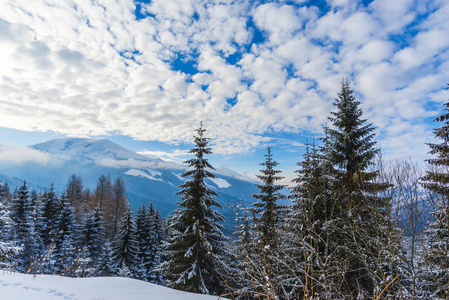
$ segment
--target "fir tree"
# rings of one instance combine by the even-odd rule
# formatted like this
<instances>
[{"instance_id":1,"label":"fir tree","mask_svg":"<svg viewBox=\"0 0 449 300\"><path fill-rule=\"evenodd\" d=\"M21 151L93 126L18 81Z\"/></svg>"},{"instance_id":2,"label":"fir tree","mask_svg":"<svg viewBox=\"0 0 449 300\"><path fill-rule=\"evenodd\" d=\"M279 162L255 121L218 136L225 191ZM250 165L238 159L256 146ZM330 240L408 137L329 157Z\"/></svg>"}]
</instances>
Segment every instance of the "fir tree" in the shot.
<instances>
[{"instance_id":1,"label":"fir tree","mask_svg":"<svg viewBox=\"0 0 449 300\"><path fill-rule=\"evenodd\" d=\"M105 241L105 236L104 229L102 221L101 211L97 208L87 216L82 226L81 239L84 253L85 257L90 259L90 262L85 265L88 267L96 267L98 262L100 258L103 254L103 248Z\"/></svg>"},{"instance_id":2,"label":"fir tree","mask_svg":"<svg viewBox=\"0 0 449 300\"><path fill-rule=\"evenodd\" d=\"M449 102L445 102L444 114L442 114L433 121L442 122L442 126L434 130L435 137L443 141L437 144L433 143L427 143L431 149L430 153L437 157L426 160L428 164L432 167L423 179L424 181L423 185L426 189L435 194L437 199L435 209L432 213L435 219L429 226L425 233L426 239L425 247L423 250L423 254L425 261L422 277L424 284L423 290L429 290L428 295L433 298L445 299L449 299L449 184L449 174L448 170L449 162Z\"/></svg>"},{"instance_id":3,"label":"fir tree","mask_svg":"<svg viewBox=\"0 0 449 300\"><path fill-rule=\"evenodd\" d=\"M129 208L123 217L119 225L117 234L114 238L112 245L112 254L113 268L120 270L125 267L133 274L135 273L138 263L138 259L137 255L138 251L138 242L136 238L136 233L135 224L132 218L132 214Z\"/></svg>"},{"instance_id":4,"label":"fir tree","mask_svg":"<svg viewBox=\"0 0 449 300\"><path fill-rule=\"evenodd\" d=\"M325 224L332 209L329 200L326 175L326 168L317 146L315 143L310 144L306 143L306 151L303 157L303 161L298 164L300 168L296 172L298 175L293 181L296 185L292 188L291 197L293 203L291 211L287 224L286 239L288 258L288 262L292 267L291 271L286 274L283 280L286 287L290 295L299 298L319 297L325 294L326 285L324 280L329 269L325 267L326 263L325 259L326 255L327 246L326 242L329 237L326 229L323 225ZM301 278L301 283L297 282L297 278ZM324 282L321 286L317 283Z\"/></svg>"},{"instance_id":5,"label":"fir tree","mask_svg":"<svg viewBox=\"0 0 449 300\"><path fill-rule=\"evenodd\" d=\"M61 205L60 200L57 194L55 193L53 183L50 189L43 194L42 199L38 205L37 211L36 226L36 230L40 237L44 245L44 247L48 247L56 235L57 220L61 209Z\"/></svg>"},{"instance_id":6,"label":"fir tree","mask_svg":"<svg viewBox=\"0 0 449 300\"><path fill-rule=\"evenodd\" d=\"M12 208L10 217L14 223L14 227L12 231L12 239L21 245L23 249L20 256L17 266L18 271L24 272L31 266L33 262L40 254L42 250L42 245L39 238L35 233L35 226L33 214L33 209L28 189L25 180L23 185L18 189L12 200Z\"/></svg>"},{"instance_id":7,"label":"fir tree","mask_svg":"<svg viewBox=\"0 0 449 300\"><path fill-rule=\"evenodd\" d=\"M22 186L20 186L16 193L15 193L13 197L13 201L11 209L11 217L15 224L15 232L19 237L24 235L29 231L33 224L32 213L32 208L28 189L25 180Z\"/></svg>"},{"instance_id":8,"label":"fir tree","mask_svg":"<svg viewBox=\"0 0 449 300\"><path fill-rule=\"evenodd\" d=\"M5 206L8 205L9 205L11 198L10 188L8 184L9 183L1 183L0 181L0 202L2 202Z\"/></svg>"},{"instance_id":9,"label":"fir tree","mask_svg":"<svg viewBox=\"0 0 449 300\"><path fill-rule=\"evenodd\" d=\"M103 247L102 255L100 257L97 264L97 275L100 276L110 276L115 273L115 269L113 265L112 250L112 248L110 242L106 241L102 247Z\"/></svg>"},{"instance_id":10,"label":"fir tree","mask_svg":"<svg viewBox=\"0 0 449 300\"><path fill-rule=\"evenodd\" d=\"M286 186L276 183L284 178L278 175L281 171L276 169L278 163L274 159L269 146L265 158L265 162L260 164L265 167L257 177L263 182L255 185L259 188L259 193L251 195L259 202L253 203L254 223L255 230L254 237L257 238L257 244L255 241L248 249L251 260L255 262L253 267L254 271L254 277L257 278L256 283L263 290L265 290L265 286L269 286L268 292L271 296L280 295L282 287L279 280L282 269L279 259L279 254L281 238L281 224L286 212L286 206L279 203L282 199L287 198L279 192Z\"/></svg>"},{"instance_id":11,"label":"fir tree","mask_svg":"<svg viewBox=\"0 0 449 300\"><path fill-rule=\"evenodd\" d=\"M332 280L333 289L339 291L345 296L349 295L354 298L361 297L372 297L377 294L382 287L386 285L385 278L393 278L396 270L391 270L383 265L388 247L387 236L385 232L391 225L389 213L390 199L377 196L381 192L388 188L389 184L375 181L379 174L378 170L370 170L369 167L373 166L374 159L379 150L375 148L374 133L374 128L362 118L362 111L347 81L343 81L340 92L334 103L336 110L329 119L332 127L325 127L324 155L327 161L332 166L327 175L330 180L330 190L332 194L332 211L324 226L329 228L329 252L332 256L327 260L333 260L337 269Z\"/></svg>"},{"instance_id":12,"label":"fir tree","mask_svg":"<svg viewBox=\"0 0 449 300\"><path fill-rule=\"evenodd\" d=\"M75 245L76 245L78 239L76 235L76 228L77 226L75 220L74 212L72 207L67 199L61 199L61 210L58 218L56 230L57 232L54 241L55 245L50 257L49 264L50 262L49 268L53 270L54 273L59 274L71 275L66 271L75 271L73 270L67 270L72 264L77 254Z\"/></svg>"},{"instance_id":13,"label":"fir tree","mask_svg":"<svg viewBox=\"0 0 449 300\"><path fill-rule=\"evenodd\" d=\"M148 212L150 219L150 230L152 233L151 237L152 241L150 251L150 262L151 260L150 268L151 268L149 281L153 283L161 285L165 285L165 280L162 274L157 268L162 262L162 250L161 246L165 240L165 229L164 220L160 216L158 210L154 210L151 202Z\"/></svg>"},{"instance_id":14,"label":"fir tree","mask_svg":"<svg viewBox=\"0 0 449 300\"><path fill-rule=\"evenodd\" d=\"M219 294L225 291L224 283L220 277L218 269L225 275L230 271L224 260L228 253L225 247L226 238L221 231L223 227L216 222L224 221L223 215L212 208L215 206L221 208L220 204L215 200L216 192L208 188L204 180L208 178L216 178L211 172L213 168L204 156L213 153L208 146L209 139L204 136L205 129L201 125L195 137L195 146L190 152L196 157L186 162L190 168L182 177L190 177L188 181L181 185L178 194L182 196L182 200L179 204L168 224L170 235L164 245L165 261L159 268L167 278L167 285L173 288L193 292L208 294ZM212 255L217 266L212 262Z\"/></svg>"},{"instance_id":15,"label":"fir tree","mask_svg":"<svg viewBox=\"0 0 449 300\"><path fill-rule=\"evenodd\" d=\"M286 187L275 183L283 179L283 177L277 175L282 171L278 170L275 170L278 164L272 157L271 148L268 146L265 162L260 164L266 168L259 171L263 174L257 176L264 184L256 184L260 191L260 193L251 196L260 201L254 203L256 218L264 246L268 246L275 249L278 242L278 229L280 225L284 206L278 202L286 197L278 191Z\"/></svg>"},{"instance_id":16,"label":"fir tree","mask_svg":"<svg viewBox=\"0 0 449 300\"><path fill-rule=\"evenodd\" d=\"M0 199L0 268L9 267L14 257L18 255L22 251L22 247L15 246L13 241L8 241L6 233L9 231L13 221L9 217L9 211Z\"/></svg>"},{"instance_id":17,"label":"fir tree","mask_svg":"<svg viewBox=\"0 0 449 300\"><path fill-rule=\"evenodd\" d=\"M136 279L140 279L145 281L149 281L153 261L152 252L154 237L153 239L154 232L152 232L150 214L150 212L146 209L145 204L142 204L137 211L136 216L136 238L138 243L137 258L138 262L136 270Z\"/></svg>"},{"instance_id":18,"label":"fir tree","mask_svg":"<svg viewBox=\"0 0 449 300\"><path fill-rule=\"evenodd\" d=\"M239 271L236 275L236 282L238 283L239 293L243 299L246 299L249 294L250 296L254 288L253 281L254 283L254 277L253 273L254 265L251 263L254 262L253 255L256 251L256 240L253 234L250 213L250 208L247 207L246 202L243 208L242 204L240 199L236 209L237 232L234 232L235 237L233 247L237 258L234 262L234 267Z\"/></svg>"}]
</instances>

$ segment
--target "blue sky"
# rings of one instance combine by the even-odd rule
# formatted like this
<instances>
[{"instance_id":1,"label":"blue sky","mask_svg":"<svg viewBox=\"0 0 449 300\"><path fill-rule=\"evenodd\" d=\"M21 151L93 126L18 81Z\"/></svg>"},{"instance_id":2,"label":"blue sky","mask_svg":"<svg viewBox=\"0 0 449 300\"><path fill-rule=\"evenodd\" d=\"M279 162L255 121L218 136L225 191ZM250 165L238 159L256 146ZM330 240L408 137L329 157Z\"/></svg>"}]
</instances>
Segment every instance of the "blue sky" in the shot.
<instances>
[{"instance_id":1,"label":"blue sky","mask_svg":"<svg viewBox=\"0 0 449 300\"><path fill-rule=\"evenodd\" d=\"M184 152L190 148L194 130L202 119L216 154L211 159L216 168L223 165L251 176L258 170L267 146L272 146L274 155L285 175L291 179L296 162L301 159L305 140L320 137L343 77L349 79L367 118L376 128L378 142L387 158L411 158L422 161L427 155L428 149L425 143L433 140L431 120L440 113L443 103L449 99L449 93L445 88L449 80L449 2L445 0L390 0L358 1L352 0L230 1L171 0L137 1L125 0L108 1L12 0L0 3L0 144L27 145L66 136L107 138L138 152L180 162L187 158Z\"/></svg>"}]
</instances>

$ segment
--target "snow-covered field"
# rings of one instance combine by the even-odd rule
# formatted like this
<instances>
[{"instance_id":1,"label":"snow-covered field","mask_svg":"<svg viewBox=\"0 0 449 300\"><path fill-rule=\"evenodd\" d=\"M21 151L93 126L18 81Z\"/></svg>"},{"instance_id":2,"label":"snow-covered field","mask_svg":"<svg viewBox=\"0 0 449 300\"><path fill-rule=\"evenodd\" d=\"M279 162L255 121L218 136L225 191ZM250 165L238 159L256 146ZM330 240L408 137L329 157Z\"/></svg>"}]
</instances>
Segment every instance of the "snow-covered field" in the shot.
<instances>
[{"instance_id":1,"label":"snow-covered field","mask_svg":"<svg viewBox=\"0 0 449 300\"><path fill-rule=\"evenodd\" d=\"M144 300L192 300L196 299L203 300L209 300L220 299L219 297L202 295L183 292L141 281L127 278L109 277L87 278L71 278L47 275L37 275L34 279L33 275L6 272L0 271L0 299L5 300L57 300L61 299L68 300Z\"/></svg>"}]
</instances>

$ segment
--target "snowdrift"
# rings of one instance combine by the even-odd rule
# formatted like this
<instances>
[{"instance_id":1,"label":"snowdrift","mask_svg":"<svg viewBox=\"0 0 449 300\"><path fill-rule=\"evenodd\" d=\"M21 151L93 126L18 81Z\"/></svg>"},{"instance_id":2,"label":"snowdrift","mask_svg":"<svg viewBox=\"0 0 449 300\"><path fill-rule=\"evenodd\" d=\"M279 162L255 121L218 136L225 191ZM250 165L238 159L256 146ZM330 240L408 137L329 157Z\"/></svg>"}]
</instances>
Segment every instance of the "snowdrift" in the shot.
<instances>
[{"instance_id":1,"label":"snowdrift","mask_svg":"<svg viewBox=\"0 0 449 300\"><path fill-rule=\"evenodd\" d=\"M184 292L141 281L127 278L109 277L81 278L71 278L54 275L38 275L35 277L32 275L6 272L0 271L0 298L6 300L57 300L61 299L68 300L157 300L209 300L224 299L217 296L212 296L202 295Z\"/></svg>"}]
</instances>

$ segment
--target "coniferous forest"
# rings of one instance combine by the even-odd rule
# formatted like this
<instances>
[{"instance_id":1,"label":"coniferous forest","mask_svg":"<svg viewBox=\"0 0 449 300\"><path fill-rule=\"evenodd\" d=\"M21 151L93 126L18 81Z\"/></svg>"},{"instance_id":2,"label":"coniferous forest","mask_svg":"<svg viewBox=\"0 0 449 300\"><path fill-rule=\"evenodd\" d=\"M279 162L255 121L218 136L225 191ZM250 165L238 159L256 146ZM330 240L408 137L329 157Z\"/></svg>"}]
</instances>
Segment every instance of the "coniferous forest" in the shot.
<instances>
[{"instance_id":1,"label":"coniferous forest","mask_svg":"<svg viewBox=\"0 0 449 300\"><path fill-rule=\"evenodd\" d=\"M101 176L94 191L84 188L83 179L76 175L69 177L65 191L57 193L52 185L42 194L28 189L26 181L13 192L6 184L0 184L0 268L33 274L50 274L73 277L114 276L128 277L191 292L224 296L233 299L449 299L449 101L442 108L443 113L435 119L434 135L438 142L428 144L431 158L424 163L407 160L386 161L376 140L376 129L365 117L348 81L343 81L321 139L310 137L304 154L299 158L295 178L288 187L280 183L283 179L274 149L268 148L259 174L258 193L252 195L254 204L240 203L233 208L235 215L235 231L233 236L224 235L222 207L216 199L220 196L205 183L205 178L214 178L214 167L207 161L212 152L206 130L201 122L194 136L194 145L190 152L192 158L186 162L187 170L183 175L186 180L179 188L178 208L164 220L152 204L142 204L137 211L131 211L123 179Z\"/></svg>"}]
</instances>

